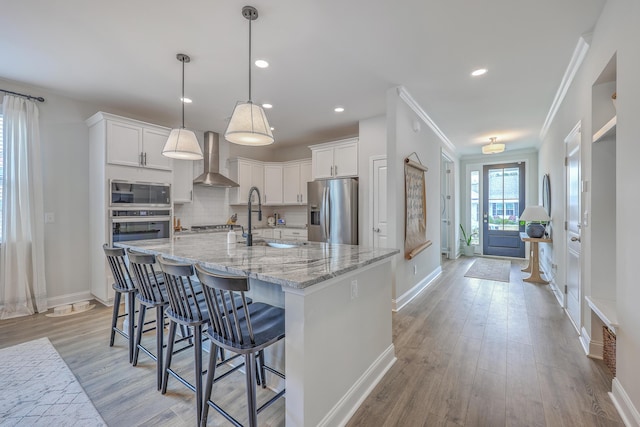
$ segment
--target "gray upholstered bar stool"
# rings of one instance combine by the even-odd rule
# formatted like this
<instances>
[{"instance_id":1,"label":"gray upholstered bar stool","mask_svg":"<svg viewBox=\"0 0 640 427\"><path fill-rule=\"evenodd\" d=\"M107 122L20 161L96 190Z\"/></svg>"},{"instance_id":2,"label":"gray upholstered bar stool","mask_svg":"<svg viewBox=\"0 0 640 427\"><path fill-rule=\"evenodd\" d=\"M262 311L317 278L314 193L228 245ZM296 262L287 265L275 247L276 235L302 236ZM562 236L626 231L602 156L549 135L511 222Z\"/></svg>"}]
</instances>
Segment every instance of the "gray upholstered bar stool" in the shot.
<instances>
[{"instance_id":1,"label":"gray upholstered bar stool","mask_svg":"<svg viewBox=\"0 0 640 427\"><path fill-rule=\"evenodd\" d=\"M249 282L247 277L225 275L207 270L196 264L196 273L203 287L207 308L211 318L206 334L212 343L211 354L215 354L215 349L219 347L234 353L244 355L246 376L248 417L250 427L258 426L257 414L284 395L284 389L260 407L257 406L256 379L256 356L269 346L277 342L285 337L285 322L284 309L263 303L255 302L249 305L246 300L245 292L249 291ZM205 401L200 426L206 426L209 405L236 426L242 425L211 399L213 383L218 380L215 376L216 363L215 358L210 358L204 395ZM261 363L260 367L262 379L266 370L284 379L283 374ZM241 298L242 308L229 307L226 301L235 300Z\"/></svg>"},{"instance_id":2,"label":"gray upholstered bar stool","mask_svg":"<svg viewBox=\"0 0 640 427\"><path fill-rule=\"evenodd\" d=\"M128 340L129 362L133 361L134 346L135 312L135 301L134 296L136 292L134 281L127 267L125 256L125 250L121 248L111 247L105 243L103 247L108 263L114 278L114 283L111 285L115 292L112 318L110 338L110 346L113 346L116 332ZM127 330L121 329L117 326L118 319L123 318L123 326L124 324L124 318L128 316L128 325ZM121 299L121 295L125 295L127 306L124 314L119 314Z\"/></svg>"},{"instance_id":3,"label":"gray upholstered bar stool","mask_svg":"<svg viewBox=\"0 0 640 427\"><path fill-rule=\"evenodd\" d=\"M127 254L131 269L134 273L136 279L138 291L136 297L140 305L134 348L133 365L137 365L140 349L156 362L157 380L157 389L161 390L162 379L164 336L164 312L169 303L162 273L155 270L156 261L155 256L151 254L136 253L128 249ZM148 331L144 329L146 325L145 318L147 308L155 310L155 327L150 329L156 329L156 347L155 354L141 344L142 334Z\"/></svg>"}]
</instances>

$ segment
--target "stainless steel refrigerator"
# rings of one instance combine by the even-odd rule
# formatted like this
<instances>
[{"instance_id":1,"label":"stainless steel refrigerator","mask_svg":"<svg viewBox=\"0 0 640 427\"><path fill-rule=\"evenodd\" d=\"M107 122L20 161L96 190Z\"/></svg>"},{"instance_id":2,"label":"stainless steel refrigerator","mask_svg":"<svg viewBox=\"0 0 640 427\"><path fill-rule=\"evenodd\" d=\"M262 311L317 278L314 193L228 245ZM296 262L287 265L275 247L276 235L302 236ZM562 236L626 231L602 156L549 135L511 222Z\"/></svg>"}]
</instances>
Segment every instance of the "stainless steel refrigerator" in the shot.
<instances>
[{"instance_id":1,"label":"stainless steel refrigerator","mask_svg":"<svg viewBox=\"0 0 640 427\"><path fill-rule=\"evenodd\" d=\"M339 179L320 180L307 183L308 188L308 241L358 245L358 178L343 178Z\"/></svg>"}]
</instances>

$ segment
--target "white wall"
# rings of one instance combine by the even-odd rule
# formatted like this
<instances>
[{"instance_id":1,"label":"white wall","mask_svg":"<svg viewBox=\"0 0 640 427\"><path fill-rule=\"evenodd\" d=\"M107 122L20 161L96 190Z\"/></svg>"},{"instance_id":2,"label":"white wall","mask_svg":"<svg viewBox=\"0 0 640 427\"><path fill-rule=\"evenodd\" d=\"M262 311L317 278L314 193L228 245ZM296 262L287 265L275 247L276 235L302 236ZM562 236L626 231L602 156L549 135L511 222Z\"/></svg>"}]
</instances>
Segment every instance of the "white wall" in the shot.
<instances>
[{"instance_id":1,"label":"white wall","mask_svg":"<svg viewBox=\"0 0 640 427\"><path fill-rule=\"evenodd\" d=\"M425 175L426 185L427 223L426 237L433 244L409 261L400 256L396 258L393 298L396 302L400 301L426 278L440 270L440 173L441 141L431 130L400 97L396 87L387 91L387 146L388 194L389 242L391 247L399 248L404 254L404 214L405 200L404 177L404 158L415 152L423 164L430 169ZM420 122L421 130L414 131L415 122Z\"/></svg>"},{"instance_id":2,"label":"white wall","mask_svg":"<svg viewBox=\"0 0 640 427\"><path fill-rule=\"evenodd\" d=\"M637 168L640 151L638 140L640 133L640 85L637 80L640 75L640 59L637 43L640 38L640 28L637 24L640 13L640 4L635 0L609 0L606 5L594 30L589 51L543 143L540 153L540 173L550 171L551 179L553 215L563 215L564 195L562 178L563 174L564 138L578 121L582 121L582 178L589 182L598 175L592 172L592 149L591 136L596 126L592 126L592 86L611 58L617 54L617 103L616 168L608 172L616 175L616 242L615 281L608 285L616 287L617 315L620 326L617 331L617 375L614 385L614 395L622 406L623 414L636 425L640 424L640 363L640 312L637 308L640 296L635 263L638 233L634 225L640 208L640 199L637 195L638 179ZM591 247L597 245L589 223L583 229L582 242L584 295L590 295L594 285L589 268L593 254ZM554 227L554 247L555 251L564 251L564 231ZM589 214L592 204L598 202L591 199L591 192L583 194L583 209ZM590 331L590 316L588 307L583 302L583 326Z\"/></svg>"}]
</instances>

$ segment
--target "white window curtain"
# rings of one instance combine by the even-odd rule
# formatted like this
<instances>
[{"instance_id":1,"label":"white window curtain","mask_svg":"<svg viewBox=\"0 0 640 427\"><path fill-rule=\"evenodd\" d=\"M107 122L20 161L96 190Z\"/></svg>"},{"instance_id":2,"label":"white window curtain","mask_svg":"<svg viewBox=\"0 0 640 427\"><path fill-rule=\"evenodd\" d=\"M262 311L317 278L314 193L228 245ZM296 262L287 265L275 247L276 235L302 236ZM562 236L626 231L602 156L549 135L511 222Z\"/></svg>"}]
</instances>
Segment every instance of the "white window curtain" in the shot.
<instances>
[{"instance_id":1,"label":"white window curtain","mask_svg":"<svg viewBox=\"0 0 640 427\"><path fill-rule=\"evenodd\" d=\"M4 155L3 199L2 246L0 250L0 320L47 311L47 301L44 266L44 231L41 152L40 147L38 110L34 102L18 97L5 95L2 103Z\"/></svg>"}]
</instances>

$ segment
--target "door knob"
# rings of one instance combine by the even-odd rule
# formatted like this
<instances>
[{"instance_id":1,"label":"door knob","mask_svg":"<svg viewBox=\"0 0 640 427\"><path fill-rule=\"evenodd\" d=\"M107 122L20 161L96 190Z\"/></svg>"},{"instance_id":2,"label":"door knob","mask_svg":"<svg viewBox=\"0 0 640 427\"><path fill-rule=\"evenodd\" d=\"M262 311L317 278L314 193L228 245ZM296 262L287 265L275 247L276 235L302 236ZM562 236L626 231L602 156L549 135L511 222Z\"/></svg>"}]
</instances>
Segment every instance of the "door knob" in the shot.
<instances>
[{"instance_id":1,"label":"door knob","mask_svg":"<svg viewBox=\"0 0 640 427\"><path fill-rule=\"evenodd\" d=\"M571 240L573 242L581 242L581 241L580 237L571 237L570 241Z\"/></svg>"}]
</instances>

